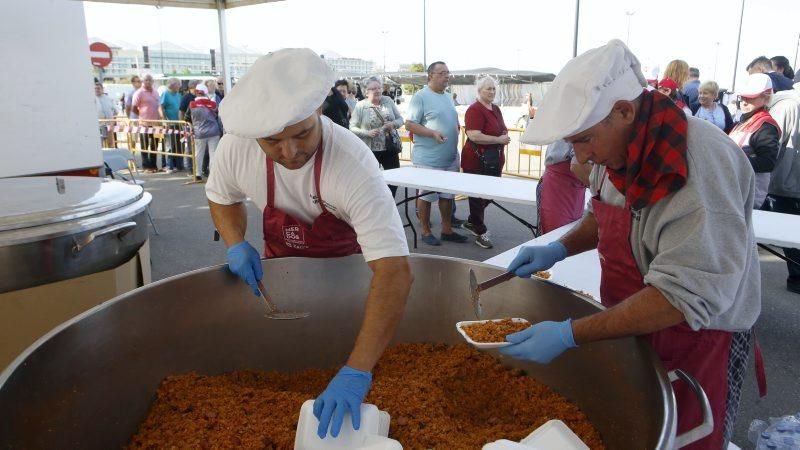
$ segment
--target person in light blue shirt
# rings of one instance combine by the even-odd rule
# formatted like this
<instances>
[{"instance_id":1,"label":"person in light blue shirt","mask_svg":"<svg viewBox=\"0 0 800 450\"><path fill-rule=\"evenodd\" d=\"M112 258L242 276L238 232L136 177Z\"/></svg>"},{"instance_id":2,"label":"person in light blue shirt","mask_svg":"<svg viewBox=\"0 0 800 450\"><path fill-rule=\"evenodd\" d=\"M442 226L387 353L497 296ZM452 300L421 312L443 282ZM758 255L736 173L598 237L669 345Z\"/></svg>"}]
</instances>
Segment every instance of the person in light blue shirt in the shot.
<instances>
[{"instance_id":1,"label":"person in light blue shirt","mask_svg":"<svg viewBox=\"0 0 800 450\"><path fill-rule=\"evenodd\" d=\"M180 80L176 78L170 78L167 82L167 90L161 93L160 98L160 106L162 119L173 121L179 120L179 109L182 96L179 91L181 84ZM165 172L172 173L179 170L183 170L183 158L172 156L166 158L162 154L162 167L166 167ZM170 134L164 138L165 145L169 147L165 149L171 153L184 153L181 149L177 134ZM169 124L168 128L179 130L181 128L176 124Z\"/></svg>"},{"instance_id":2,"label":"person in light blue shirt","mask_svg":"<svg viewBox=\"0 0 800 450\"><path fill-rule=\"evenodd\" d=\"M715 102L719 94L719 87L717 83L713 81L706 81L701 84L698 90L699 94L699 106L693 116L711 122L727 134L732 130L734 123L728 108L723 104Z\"/></svg>"},{"instance_id":3,"label":"person in light blue shirt","mask_svg":"<svg viewBox=\"0 0 800 450\"><path fill-rule=\"evenodd\" d=\"M450 95L445 90L449 82L449 69L444 62L438 61L431 64L427 69L428 83L422 90L414 94L409 105L408 116L405 122L406 129L414 134L414 143L412 151L412 163L419 168L459 172L459 161L457 147L459 130L458 117ZM417 200L417 208L422 230L422 242L431 245L441 245L440 239L433 235L430 228L430 211L432 202L438 201L442 219L441 240L459 243L467 242L467 237L452 231L452 216L454 203L452 194L429 192Z\"/></svg>"}]
</instances>

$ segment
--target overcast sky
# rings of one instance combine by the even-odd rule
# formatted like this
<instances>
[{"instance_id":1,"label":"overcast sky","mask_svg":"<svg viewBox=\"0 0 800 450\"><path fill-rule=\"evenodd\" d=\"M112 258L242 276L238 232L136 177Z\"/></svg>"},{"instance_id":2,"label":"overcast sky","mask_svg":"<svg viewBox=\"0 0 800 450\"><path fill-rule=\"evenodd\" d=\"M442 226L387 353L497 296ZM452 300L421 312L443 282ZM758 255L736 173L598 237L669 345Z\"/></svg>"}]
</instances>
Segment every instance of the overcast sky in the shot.
<instances>
[{"instance_id":1,"label":"overcast sky","mask_svg":"<svg viewBox=\"0 0 800 450\"><path fill-rule=\"evenodd\" d=\"M238 8L227 11L228 44L261 52L287 47L310 47L319 53L333 51L343 56L373 60L379 68L385 56L387 69L395 70L400 63L423 62L423 0L288 0L279 2ZM427 61L445 60L451 69L466 69L489 66L507 69L530 69L556 73L572 55L575 2L571 0L427 0ZM629 45L641 60L647 71L664 67L669 60L679 58L701 69L701 79L715 79L724 87L730 87L733 73L737 31L741 2L737 0L673 0L667 1L581 0L578 52L601 45L613 38L628 40L628 22L630 17ZM164 8L84 2L88 36L130 42L138 45L164 40L205 50L219 46L216 12L211 10ZM738 78L745 74L744 66L757 55L785 55L794 66L800 23L800 0L747 0L742 33Z\"/></svg>"}]
</instances>

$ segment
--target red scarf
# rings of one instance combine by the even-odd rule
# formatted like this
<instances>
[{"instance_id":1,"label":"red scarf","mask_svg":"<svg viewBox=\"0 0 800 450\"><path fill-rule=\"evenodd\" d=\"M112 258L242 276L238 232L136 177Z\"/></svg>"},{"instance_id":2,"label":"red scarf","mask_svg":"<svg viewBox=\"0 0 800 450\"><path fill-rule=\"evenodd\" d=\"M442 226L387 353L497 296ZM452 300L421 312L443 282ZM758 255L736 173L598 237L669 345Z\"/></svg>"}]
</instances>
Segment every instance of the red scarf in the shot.
<instances>
[{"instance_id":1,"label":"red scarf","mask_svg":"<svg viewBox=\"0 0 800 450\"><path fill-rule=\"evenodd\" d=\"M686 183L688 173L687 158L687 135L688 123L684 112L668 97L656 91L645 91L642 95L640 109L628 148L626 168L618 170L607 169L610 181L626 198L626 206L636 211L654 204L664 197L682 188Z\"/></svg>"}]
</instances>

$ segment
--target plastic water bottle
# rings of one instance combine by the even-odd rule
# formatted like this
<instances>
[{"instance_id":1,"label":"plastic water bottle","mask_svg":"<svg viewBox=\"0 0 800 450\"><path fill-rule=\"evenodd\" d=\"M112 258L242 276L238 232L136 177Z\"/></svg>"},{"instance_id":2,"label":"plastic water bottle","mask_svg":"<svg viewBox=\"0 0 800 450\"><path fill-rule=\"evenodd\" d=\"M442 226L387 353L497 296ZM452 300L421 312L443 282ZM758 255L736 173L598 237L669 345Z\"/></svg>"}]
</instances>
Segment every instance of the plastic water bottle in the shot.
<instances>
[{"instance_id":1,"label":"plastic water bottle","mask_svg":"<svg viewBox=\"0 0 800 450\"><path fill-rule=\"evenodd\" d=\"M800 450L800 413L779 417L773 417L769 418L769 423L757 419L752 421L748 429L748 439L755 444L757 450Z\"/></svg>"},{"instance_id":2,"label":"plastic water bottle","mask_svg":"<svg viewBox=\"0 0 800 450\"><path fill-rule=\"evenodd\" d=\"M752 444L757 444L762 433L767 429L769 425L765 421L758 419L754 419L750 424L748 430L748 439Z\"/></svg>"}]
</instances>

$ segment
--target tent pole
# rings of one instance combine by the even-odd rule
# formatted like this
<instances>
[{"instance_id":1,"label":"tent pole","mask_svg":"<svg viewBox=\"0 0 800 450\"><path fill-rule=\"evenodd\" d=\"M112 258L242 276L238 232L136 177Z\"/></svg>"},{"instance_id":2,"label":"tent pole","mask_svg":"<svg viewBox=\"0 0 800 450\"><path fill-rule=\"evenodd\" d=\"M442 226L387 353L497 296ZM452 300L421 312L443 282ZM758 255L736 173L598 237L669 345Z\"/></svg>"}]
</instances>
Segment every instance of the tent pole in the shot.
<instances>
[{"instance_id":1,"label":"tent pole","mask_svg":"<svg viewBox=\"0 0 800 450\"><path fill-rule=\"evenodd\" d=\"M225 12L225 0L216 0L218 19L220 46L220 61L221 65L220 74L224 81L224 92L227 94L231 89L231 84L230 69L228 65L227 36L227 32Z\"/></svg>"}]
</instances>

